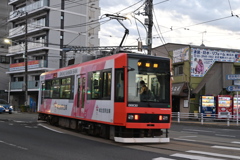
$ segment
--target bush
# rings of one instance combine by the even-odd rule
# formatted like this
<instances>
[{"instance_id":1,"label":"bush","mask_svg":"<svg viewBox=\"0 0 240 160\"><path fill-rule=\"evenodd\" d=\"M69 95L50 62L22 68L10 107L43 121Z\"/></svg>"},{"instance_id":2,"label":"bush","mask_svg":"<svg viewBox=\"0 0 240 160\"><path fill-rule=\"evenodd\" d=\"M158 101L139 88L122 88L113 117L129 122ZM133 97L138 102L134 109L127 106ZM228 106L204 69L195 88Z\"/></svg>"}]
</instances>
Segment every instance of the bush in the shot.
<instances>
[{"instance_id":1,"label":"bush","mask_svg":"<svg viewBox=\"0 0 240 160\"><path fill-rule=\"evenodd\" d=\"M30 107L27 105L28 106L22 105L19 107L21 112L28 112Z\"/></svg>"}]
</instances>

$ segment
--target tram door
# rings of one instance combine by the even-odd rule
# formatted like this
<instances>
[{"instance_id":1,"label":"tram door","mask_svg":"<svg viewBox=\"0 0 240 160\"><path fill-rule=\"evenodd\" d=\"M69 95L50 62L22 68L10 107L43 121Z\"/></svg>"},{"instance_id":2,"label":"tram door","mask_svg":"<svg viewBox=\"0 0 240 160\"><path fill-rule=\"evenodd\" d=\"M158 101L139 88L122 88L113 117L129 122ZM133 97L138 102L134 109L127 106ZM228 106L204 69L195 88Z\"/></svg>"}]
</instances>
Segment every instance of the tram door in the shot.
<instances>
[{"instance_id":1,"label":"tram door","mask_svg":"<svg viewBox=\"0 0 240 160\"><path fill-rule=\"evenodd\" d=\"M84 109L85 100L86 98L85 99L86 93L86 75L84 74L80 75L78 77L78 89L77 94L78 98L77 103L77 108L81 109L80 110L80 111Z\"/></svg>"}]
</instances>

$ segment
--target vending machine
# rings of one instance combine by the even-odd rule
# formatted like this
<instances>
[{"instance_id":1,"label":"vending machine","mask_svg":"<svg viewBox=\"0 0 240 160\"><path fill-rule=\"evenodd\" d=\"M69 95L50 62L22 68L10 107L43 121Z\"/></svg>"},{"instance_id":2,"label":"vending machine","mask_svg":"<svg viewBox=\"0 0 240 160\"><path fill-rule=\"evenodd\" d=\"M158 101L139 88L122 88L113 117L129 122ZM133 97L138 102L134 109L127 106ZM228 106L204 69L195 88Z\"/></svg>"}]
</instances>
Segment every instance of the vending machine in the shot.
<instances>
[{"instance_id":1,"label":"vending machine","mask_svg":"<svg viewBox=\"0 0 240 160\"><path fill-rule=\"evenodd\" d=\"M233 116L236 120L237 117L237 115L239 120L240 118L239 119L240 116L240 95L237 96L237 95L234 96L233 105ZM238 111L238 115L237 114Z\"/></svg>"},{"instance_id":2,"label":"vending machine","mask_svg":"<svg viewBox=\"0 0 240 160\"><path fill-rule=\"evenodd\" d=\"M213 96L200 96L200 101L199 112L204 114L202 115L205 117L215 117L216 112L216 108L215 97Z\"/></svg>"},{"instance_id":3,"label":"vending machine","mask_svg":"<svg viewBox=\"0 0 240 160\"><path fill-rule=\"evenodd\" d=\"M216 99L217 100L216 113L218 116L216 117L221 118L228 118L228 115L230 119L233 113L232 97L233 96L227 95L218 95Z\"/></svg>"}]
</instances>

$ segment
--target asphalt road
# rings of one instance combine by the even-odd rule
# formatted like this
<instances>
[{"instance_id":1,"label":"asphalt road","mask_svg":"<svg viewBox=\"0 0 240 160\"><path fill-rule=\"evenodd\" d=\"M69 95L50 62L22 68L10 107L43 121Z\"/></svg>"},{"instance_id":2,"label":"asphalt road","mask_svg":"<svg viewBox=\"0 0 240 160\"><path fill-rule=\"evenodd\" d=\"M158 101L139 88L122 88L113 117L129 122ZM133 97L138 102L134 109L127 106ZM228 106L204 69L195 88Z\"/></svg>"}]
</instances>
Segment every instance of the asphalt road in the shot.
<instances>
[{"instance_id":1,"label":"asphalt road","mask_svg":"<svg viewBox=\"0 0 240 160\"><path fill-rule=\"evenodd\" d=\"M240 143L239 128L233 128L225 126L205 126L193 124L173 123L169 135L171 138L171 142L166 144L124 144L116 143L112 141L90 136L84 135L71 131L49 125L41 121L37 121L37 114L17 113L12 115L6 114L0 114L0 146L2 155L0 159L7 160L34 160L43 159L50 160L54 159L63 160L86 160L128 160L132 159L145 160L175 160L186 159L205 160L240 159Z\"/></svg>"}]
</instances>

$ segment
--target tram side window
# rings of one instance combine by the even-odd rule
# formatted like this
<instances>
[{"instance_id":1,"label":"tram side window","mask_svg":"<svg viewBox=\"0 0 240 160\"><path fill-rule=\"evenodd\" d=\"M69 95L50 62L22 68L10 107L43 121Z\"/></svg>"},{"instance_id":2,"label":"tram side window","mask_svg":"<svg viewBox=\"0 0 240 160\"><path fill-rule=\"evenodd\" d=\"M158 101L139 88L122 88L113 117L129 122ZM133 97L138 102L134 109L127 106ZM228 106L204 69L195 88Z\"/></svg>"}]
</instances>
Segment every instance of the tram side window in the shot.
<instances>
[{"instance_id":1,"label":"tram side window","mask_svg":"<svg viewBox=\"0 0 240 160\"><path fill-rule=\"evenodd\" d=\"M105 71L107 72L103 72L103 98L106 99L110 99L111 95L111 80L112 78L111 71Z\"/></svg>"},{"instance_id":2,"label":"tram side window","mask_svg":"<svg viewBox=\"0 0 240 160\"><path fill-rule=\"evenodd\" d=\"M98 70L97 72L93 72L92 74L91 81L91 98L94 99L99 99L101 94L101 90L100 83L101 79L100 77L100 73Z\"/></svg>"},{"instance_id":3,"label":"tram side window","mask_svg":"<svg viewBox=\"0 0 240 160\"><path fill-rule=\"evenodd\" d=\"M51 80L47 80L45 83L45 87L43 88L44 92L44 98L48 98L59 99L59 98L64 99L71 99L73 96L71 89L72 83L72 77L69 77L65 78Z\"/></svg>"},{"instance_id":4,"label":"tram side window","mask_svg":"<svg viewBox=\"0 0 240 160\"><path fill-rule=\"evenodd\" d=\"M50 80L51 81L45 81L47 82L43 85L44 97L45 98L52 98L51 85L52 81Z\"/></svg>"},{"instance_id":5,"label":"tram side window","mask_svg":"<svg viewBox=\"0 0 240 160\"><path fill-rule=\"evenodd\" d=\"M67 78L61 79L60 95L60 98L68 99L71 98L71 78L69 77Z\"/></svg>"},{"instance_id":6,"label":"tram side window","mask_svg":"<svg viewBox=\"0 0 240 160\"><path fill-rule=\"evenodd\" d=\"M116 69L115 74L116 72L115 79L116 84L115 89L115 102L124 102L124 76L123 76L124 74L123 69Z\"/></svg>"},{"instance_id":7,"label":"tram side window","mask_svg":"<svg viewBox=\"0 0 240 160\"><path fill-rule=\"evenodd\" d=\"M54 80L52 80L52 87L51 85L52 96L50 97L55 98L59 98L60 92L60 80L58 79Z\"/></svg>"},{"instance_id":8,"label":"tram side window","mask_svg":"<svg viewBox=\"0 0 240 160\"><path fill-rule=\"evenodd\" d=\"M110 100L111 98L111 92L112 74L111 69L106 69L108 70L98 71L88 73L88 88L87 92L88 96L88 99L93 99Z\"/></svg>"}]
</instances>

